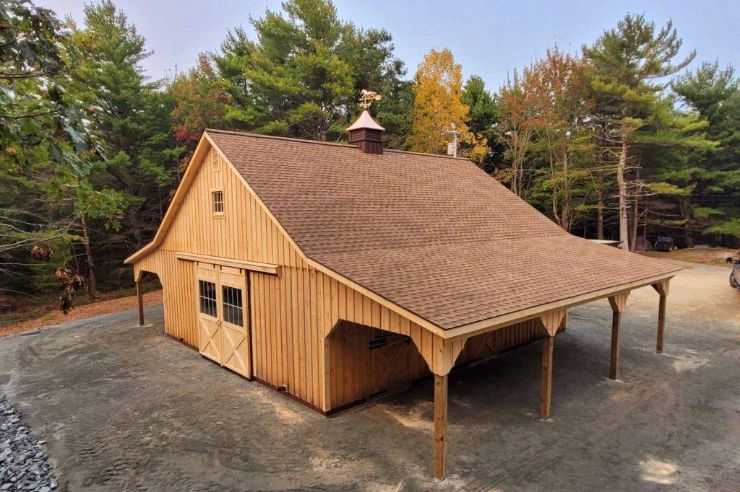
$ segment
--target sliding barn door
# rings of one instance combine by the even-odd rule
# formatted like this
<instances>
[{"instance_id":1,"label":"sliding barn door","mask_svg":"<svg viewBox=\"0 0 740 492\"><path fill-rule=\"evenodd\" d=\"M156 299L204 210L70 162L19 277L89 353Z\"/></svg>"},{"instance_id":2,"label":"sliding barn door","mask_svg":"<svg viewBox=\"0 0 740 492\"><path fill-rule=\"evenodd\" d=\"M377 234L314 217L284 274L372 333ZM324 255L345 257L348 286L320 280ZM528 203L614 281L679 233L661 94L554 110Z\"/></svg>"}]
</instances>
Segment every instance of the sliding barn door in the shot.
<instances>
[{"instance_id":1,"label":"sliding barn door","mask_svg":"<svg viewBox=\"0 0 740 492\"><path fill-rule=\"evenodd\" d=\"M237 373L248 378L252 377L249 323L247 273L243 270L227 267L199 263L196 269L196 287L198 291L199 352L204 356Z\"/></svg>"},{"instance_id":2,"label":"sliding barn door","mask_svg":"<svg viewBox=\"0 0 740 492\"><path fill-rule=\"evenodd\" d=\"M198 344L199 352L204 356L216 362L221 364L222 356L221 324L219 317L219 303L218 270L213 267L199 265L196 269L197 275L196 283L198 310Z\"/></svg>"},{"instance_id":3,"label":"sliding barn door","mask_svg":"<svg viewBox=\"0 0 740 492\"><path fill-rule=\"evenodd\" d=\"M246 377L251 377L251 362L249 328L249 319L247 307L248 296L245 271L223 267L220 273L222 333L223 360L222 365Z\"/></svg>"}]
</instances>

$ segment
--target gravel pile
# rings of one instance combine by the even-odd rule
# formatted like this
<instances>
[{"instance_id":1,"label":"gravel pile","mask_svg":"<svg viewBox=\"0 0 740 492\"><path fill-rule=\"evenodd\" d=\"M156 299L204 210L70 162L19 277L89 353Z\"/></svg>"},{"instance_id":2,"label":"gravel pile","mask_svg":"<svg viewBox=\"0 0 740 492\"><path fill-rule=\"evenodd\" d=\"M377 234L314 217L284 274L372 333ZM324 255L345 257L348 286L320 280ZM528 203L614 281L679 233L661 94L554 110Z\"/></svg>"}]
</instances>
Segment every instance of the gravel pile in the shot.
<instances>
[{"instance_id":1,"label":"gravel pile","mask_svg":"<svg viewBox=\"0 0 740 492\"><path fill-rule=\"evenodd\" d=\"M53 468L42 447L46 441L41 440L37 441L31 435L27 425L23 422L20 412L13 407L4 397L0 395L0 491L30 491L49 492L57 488L57 483Z\"/></svg>"}]
</instances>

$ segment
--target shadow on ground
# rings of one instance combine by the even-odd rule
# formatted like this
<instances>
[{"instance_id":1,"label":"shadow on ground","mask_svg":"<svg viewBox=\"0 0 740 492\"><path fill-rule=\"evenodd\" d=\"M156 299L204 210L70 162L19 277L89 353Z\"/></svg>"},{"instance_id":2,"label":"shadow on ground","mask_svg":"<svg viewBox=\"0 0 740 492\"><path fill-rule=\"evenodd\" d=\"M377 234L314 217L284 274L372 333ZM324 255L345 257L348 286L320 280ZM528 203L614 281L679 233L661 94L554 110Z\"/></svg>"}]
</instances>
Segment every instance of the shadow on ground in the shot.
<instances>
[{"instance_id":1,"label":"shadow on ground","mask_svg":"<svg viewBox=\"0 0 740 492\"><path fill-rule=\"evenodd\" d=\"M442 482L432 482L432 382L423 381L403 393L327 418L256 383L251 383L216 366L162 334L162 308L148 308L147 315L155 328L136 329L134 311L118 313L29 334L12 336L0 341L0 391L24 412L37 438L45 438L62 486L74 490L85 488L178 490L269 489L415 490L420 489L501 490L616 490L663 489L666 484L694 490L735 490L740 480L740 363L740 328L730 320L709 322L691 315L669 315L666 354L654 354L655 311L628 309L623 320L621 382L608 381L610 311L605 301L571 310L568 331L556 338L552 421L538 421L540 344L515 350L480 365L453 373L450 383L450 477Z\"/></svg>"}]
</instances>

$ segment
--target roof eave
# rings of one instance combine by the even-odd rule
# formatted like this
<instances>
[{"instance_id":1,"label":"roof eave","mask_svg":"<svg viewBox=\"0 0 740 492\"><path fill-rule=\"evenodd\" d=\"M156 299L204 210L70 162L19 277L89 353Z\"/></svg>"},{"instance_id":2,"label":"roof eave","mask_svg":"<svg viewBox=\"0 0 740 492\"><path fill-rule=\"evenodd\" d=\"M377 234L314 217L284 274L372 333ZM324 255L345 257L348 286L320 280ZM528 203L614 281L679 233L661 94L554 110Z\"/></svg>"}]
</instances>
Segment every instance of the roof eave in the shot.
<instances>
[{"instance_id":1,"label":"roof eave","mask_svg":"<svg viewBox=\"0 0 740 492\"><path fill-rule=\"evenodd\" d=\"M486 319L447 329L444 332L443 339L450 340L465 338L480 334L513 324L536 318L544 313L555 309L568 308L605 298L622 291L635 289L654 284L660 281L674 277L684 267L677 267L672 271L631 282L558 300Z\"/></svg>"}]
</instances>

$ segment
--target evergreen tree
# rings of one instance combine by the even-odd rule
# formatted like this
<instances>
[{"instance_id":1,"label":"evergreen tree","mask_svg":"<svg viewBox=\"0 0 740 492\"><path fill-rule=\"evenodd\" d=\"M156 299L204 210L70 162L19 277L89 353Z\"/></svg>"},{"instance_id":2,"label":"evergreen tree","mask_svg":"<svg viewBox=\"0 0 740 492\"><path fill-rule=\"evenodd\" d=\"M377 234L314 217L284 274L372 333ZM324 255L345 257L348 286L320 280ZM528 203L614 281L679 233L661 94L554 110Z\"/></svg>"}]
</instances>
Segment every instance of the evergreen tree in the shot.
<instances>
[{"instance_id":1,"label":"evergreen tree","mask_svg":"<svg viewBox=\"0 0 740 492\"><path fill-rule=\"evenodd\" d=\"M686 229L690 243L691 234L696 230L708 235L716 235L740 239L740 132L740 89L732 67L721 69L716 63L705 63L695 71L685 75L674 82L673 89L686 105L707 120L708 124L705 130L708 138L719 143L717 148L696 148L689 156L691 167L683 171L684 181L695 184L687 196L691 213L687 218Z\"/></svg>"},{"instance_id":2,"label":"evergreen tree","mask_svg":"<svg viewBox=\"0 0 740 492\"><path fill-rule=\"evenodd\" d=\"M664 85L661 80L683 69L693 60L696 52L691 52L685 59L673 63L683 44L670 21L657 31L655 24L646 20L643 15L627 15L620 21L615 29L608 30L591 46L583 46L584 55L593 66L591 85L597 104L595 115L607 124L607 141L601 145L614 147L617 155L616 175L619 197L619 237L624 248L629 248L627 175L630 163L630 146L634 132L645 126L655 114Z\"/></svg>"},{"instance_id":3,"label":"evergreen tree","mask_svg":"<svg viewBox=\"0 0 740 492\"><path fill-rule=\"evenodd\" d=\"M291 0L284 3L282 12L268 11L263 18L251 20L257 34L256 41L250 40L243 29L239 28L229 32L216 61L220 74L227 82L233 103L224 117L235 126L263 133L293 136L318 140L336 140L345 137L344 130L357 112L357 96L362 88L381 92L389 103L381 103L376 110L383 115L383 123L392 139L404 130L406 123L404 97L394 98L390 95L403 96L406 88L400 79L404 72L403 63L393 56L392 38L385 30L362 30L340 20L333 4L327 0Z\"/></svg>"},{"instance_id":4,"label":"evergreen tree","mask_svg":"<svg viewBox=\"0 0 740 492\"><path fill-rule=\"evenodd\" d=\"M120 233L113 233L110 229L98 227L109 223L91 223L83 217L83 222L92 229L85 234L94 244L85 252L91 264L94 245L114 253L109 264L98 266L106 269L119 268L119 258L144 245L153 233L162 217L163 205L163 191L174 184L178 159L182 152L172 136L169 116L174 106L172 99L159 91L159 83L147 82L140 63L149 55L145 48L145 40L122 12L110 0L104 0L99 4L86 5L83 27L70 22L71 33L65 44L70 74L73 81L71 91L84 105L88 131L101 150L97 160L85 175L95 186L115 189L119 196L118 204L125 209L125 215L120 218Z\"/></svg>"},{"instance_id":5,"label":"evergreen tree","mask_svg":"<svg viewBox=\"0 0 740 492\"><path fill-rule=\"evenodd\" d=\"M496 151L500 154L503 150L500 146L496 146L494 126L500 119L500 109L493 95L486 89L484 81L481 77L473 75L465 83L461 97L461 102L469 107L467 125L475 137L477 148L470 149L469 153L479 154L472 158L481 165L490 173L493 169L494 158Z\"/></svg>"}]
</instances>

